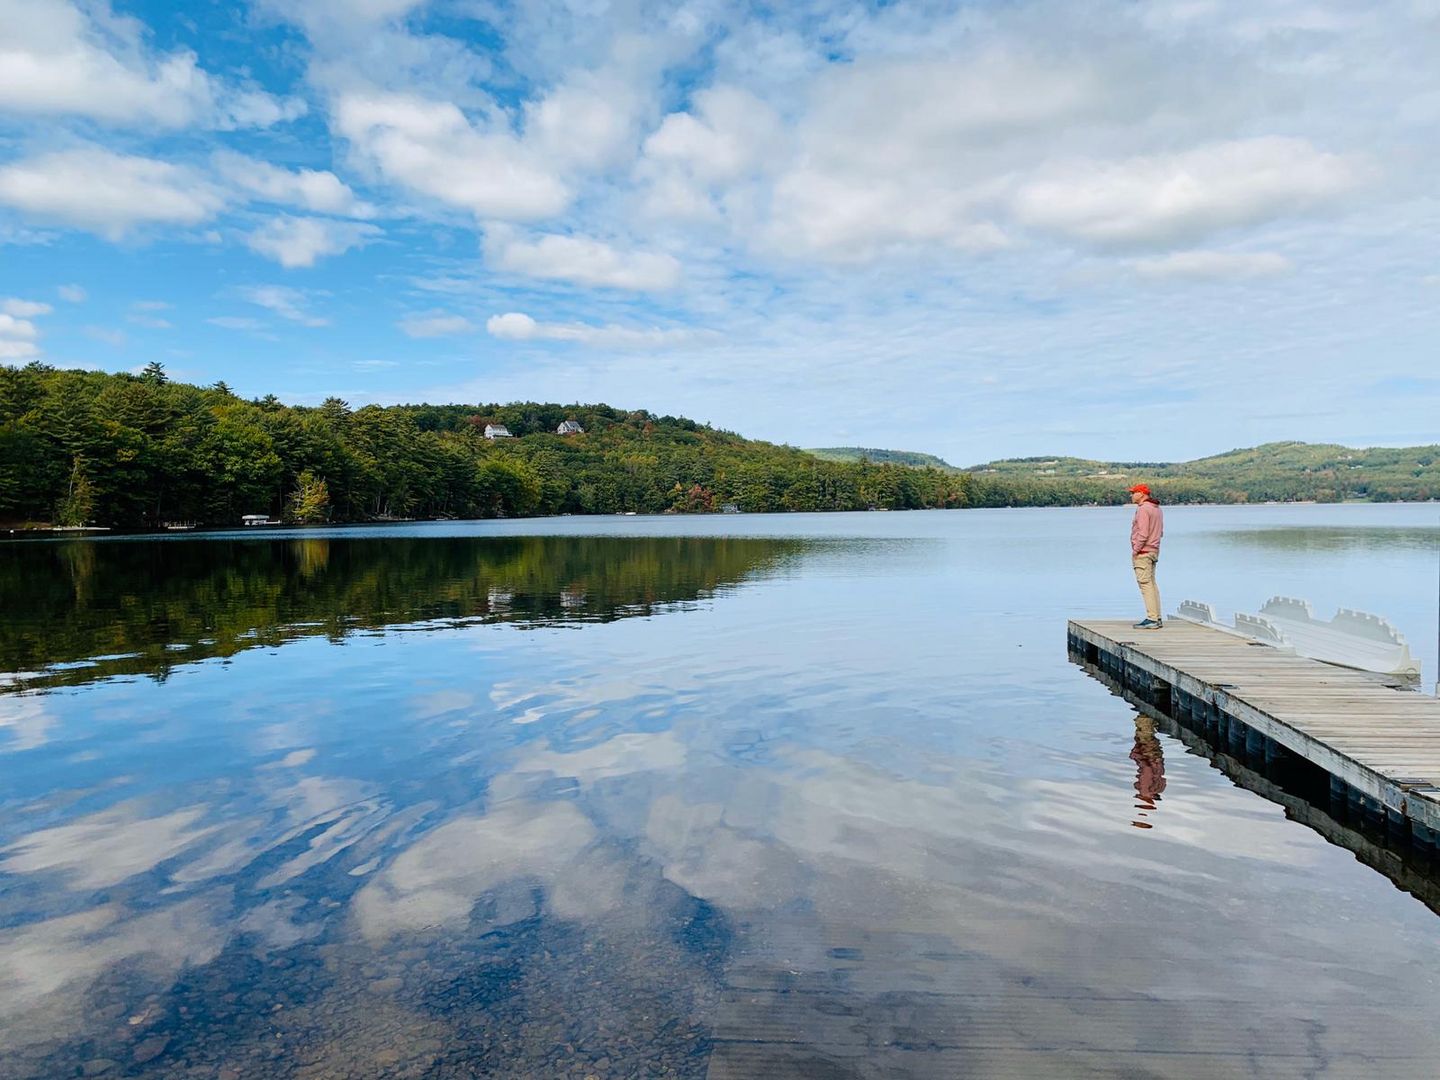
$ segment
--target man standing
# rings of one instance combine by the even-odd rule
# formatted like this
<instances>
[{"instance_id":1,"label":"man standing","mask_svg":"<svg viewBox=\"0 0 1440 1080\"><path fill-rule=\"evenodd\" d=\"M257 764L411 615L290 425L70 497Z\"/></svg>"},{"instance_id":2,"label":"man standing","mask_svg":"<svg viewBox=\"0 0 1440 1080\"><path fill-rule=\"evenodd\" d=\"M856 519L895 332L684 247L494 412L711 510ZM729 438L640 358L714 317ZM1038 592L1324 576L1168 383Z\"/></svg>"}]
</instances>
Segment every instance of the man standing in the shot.
<instances>
[{"instance_id":1,"label":"man standing","mask_svg":"<svg viewBox=\"0 0 1440 1080\"><path fill-rule=\"evenodd\" d=\"M1138 629L1159 629L1163 626L1159 593L1155 580L1155 572L1163 530L1163 516L1160 506L1151 494L1149 487L1142 483L1129 488L1132 503L1137 507L1132 524L1131 535L1132 561L1135 575L1146 609L1146 619L1132 625Z\"/></svg>"}]
</instances>

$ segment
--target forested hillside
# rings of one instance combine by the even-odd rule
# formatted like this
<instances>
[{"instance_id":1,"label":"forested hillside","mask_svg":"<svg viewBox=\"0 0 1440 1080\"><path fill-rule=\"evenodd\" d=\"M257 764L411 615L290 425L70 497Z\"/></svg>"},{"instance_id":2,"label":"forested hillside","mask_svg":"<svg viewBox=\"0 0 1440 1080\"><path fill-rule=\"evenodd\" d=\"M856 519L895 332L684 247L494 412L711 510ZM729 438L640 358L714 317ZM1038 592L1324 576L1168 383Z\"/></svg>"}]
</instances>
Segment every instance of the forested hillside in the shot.
<instances>
[{"instance_id":1,"label":"forested hillside","mask_svg":"<svg viewBox=\"0 0 1440 1080\"><path fill-rule=\"evenodd\" d=\"M334 397L315 408L288 406L273 397L243 400L222 384L204 388L170 381L157 363L138 376L31 366L0 369L0 521L11 527L28 523L94 524L135 530L175 522L233 525L248 513L301 522L625 512L711 512L732 504L744 511L894 509L966 505L968 480L958 475L892 466L821 461L797 449L753 441L685 419L595 405L408 405L354 409ZM485 424L505 424L515 438L486 440ZM554 433L563 420L578 421L585 433L565 436Z\"/></svg>"},{"instance_id":2,"label":"forested hillside","mask_svg":"<svg viewBox=\"0 0 1440 1080\"><path fill-rule=\"evenodd\" d=\"M157 528L170 521L232 526L248 513L303 523L556 514L716 512L730 505L747 512L1119 503L1129 483L1145 479L1164 502L1235 502L1277 500L1420 500L1440 498L1439 447L1353 449L1331 445L1275 443L1183 463L1109 463L1071 458L1008 459L961 471L913 465L913 460L940 461L910 452L858 451L856 460L830 460L794 448L751 440L686 419L596 405L535 404L350 406L335 397L316 407L289 406L272 397L245 401L223 384L201 387L170 381L157 363L138 376L31 366L0 369L0 525L96 524L125 529ZM485 424L505 425L515 438L486 440ZM565 419L579 422L584 433L560 436L555 430Z\"/></svg>"},{"instance_id":3,"label":"forested hillside","mask_svg":"<svg viewBox=\"0 0 1440 1080\"><path fill-rule=\"evenodd\" d=\"M1067 504L1114 501L1114 492L1138 480L1153 484L1164 502L1342 501L1352 499L1379 501L1421 501L1440 498L1440 446L1356 449L1334 444L1291 442L1276 442L1181 463L1141 462L1104 462L1069 457L1008 459L973 467L970 472L975 481L971 497L977 505L1034 504Z\"/></svg>"}]
</instances>

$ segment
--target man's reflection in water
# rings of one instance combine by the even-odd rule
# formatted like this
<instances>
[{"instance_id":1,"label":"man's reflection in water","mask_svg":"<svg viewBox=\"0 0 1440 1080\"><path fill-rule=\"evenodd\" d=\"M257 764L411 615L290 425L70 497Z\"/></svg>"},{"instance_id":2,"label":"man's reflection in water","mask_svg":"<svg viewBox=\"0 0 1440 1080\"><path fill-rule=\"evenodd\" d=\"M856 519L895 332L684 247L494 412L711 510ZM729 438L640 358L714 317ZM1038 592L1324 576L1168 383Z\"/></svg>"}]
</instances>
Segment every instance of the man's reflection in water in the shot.
<instances>
[{"instance_id":1,"label":"man's reflection in water","mask_svg":"<svg viewBox=\"0 0 1440 1080\"><path fill-rule=\"evenodd\" d=\"M1155 721L1148 716L1137 715L1135 721L1136 732L1134 745L1129 756L1137 765L1137 778L1135 783L1137 819L1131 822L1135 827L1145 829L1153 828L1150 822L1141 820L1154 810L1166 786L1164 771L1163 751L1155 730Z\"/></svg>"}]
</instances>

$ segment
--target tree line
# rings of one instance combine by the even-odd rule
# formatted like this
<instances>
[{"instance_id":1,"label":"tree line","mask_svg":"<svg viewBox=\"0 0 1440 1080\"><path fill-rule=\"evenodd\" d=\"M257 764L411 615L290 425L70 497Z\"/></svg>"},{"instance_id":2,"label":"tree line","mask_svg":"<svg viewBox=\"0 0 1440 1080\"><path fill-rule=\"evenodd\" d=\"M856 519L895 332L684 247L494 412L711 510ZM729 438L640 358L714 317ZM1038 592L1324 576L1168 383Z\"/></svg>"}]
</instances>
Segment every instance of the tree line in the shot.
<instances>
[{"instance_id":1,"label":"tree line","mask_svg":"<svg viewBox=\"0 0 1440 1080\"><path fill-rule=\"evenodd\" d=\"M64 370L36 363L0 369L0 527L96 525L135 531L177 522L233 526L250 513L302 524L563 514L755 512L1123 504L1127 483L1145 479L1166 503L1368 499L1377 501L1440 499L1440 447L1352 450L1338 446L1278 443L1183 463L1108 464L1071 458L999 460L969 471L907 466L896 460L825 460L796 448L752 440L684 418L597 405L522 403L372 406L355 409L333 396L316 407L286 405L273 396L244 400L223 383L203 387L172 381L158 362L138 374ZM486 424L506 426L514 438L486 440ZM555 431L565 419L579 422L584 434L561 436Z\"/></svg>"},{"instance_id":2,"label":"tree line","mask_svg":"<svg viewBox=\"0 0 1440 1080\"><path fill-rule=\"evenodd\" d=\"M367 406L356 410L333 396L316 407L286 405L273 396L244 400L223 383L202 387L170 380L158 362L138 374L70 370L36 363L0 370L0 522L7 524L101 525L122 529L156 528L174 522L232 526L251 513L301 523L564 514L715 512L729 507L748 512L927 508L969 506L970 479L962 474L865 462L824 462L794 448L751 440L686 419L596 405L513 404ZM579 422L585 433L560 437L555 429L566 419ZM514 438L487 440L485 425L506 425Z\"/></svg>"},{"instance_id":3,"label":"tree line","mask_svg":"<svg viewBox=\"0 0 1440 1080\"><path fill-rule=\"evenodd\" d=\"M975 505L1068 505L1124 499L1123 487L1138 480L1150 483L1164 502L1369 501L1423 501L1440 499L1440 446L1352 448L1340 445L1291 441L1269 443L1184 462L1105 462L1073 458L1026 458L995 461L971 470L975 483L970 494Z\"/></svg>"}]
</instances>

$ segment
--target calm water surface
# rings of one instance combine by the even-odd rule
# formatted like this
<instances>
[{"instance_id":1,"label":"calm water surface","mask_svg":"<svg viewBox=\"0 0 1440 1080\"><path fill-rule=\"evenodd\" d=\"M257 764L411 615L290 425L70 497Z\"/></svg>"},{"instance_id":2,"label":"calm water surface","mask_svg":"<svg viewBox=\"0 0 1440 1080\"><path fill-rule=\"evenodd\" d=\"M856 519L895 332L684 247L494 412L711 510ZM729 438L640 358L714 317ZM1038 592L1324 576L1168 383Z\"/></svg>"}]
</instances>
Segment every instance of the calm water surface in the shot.
<instances>
[{"instance_id":1,"label":"calm water surface","mask_svg":"<svg viewBox=\"0 0 1440 1080\"><path fill-rule=\"evenodd\" d=\"M569 519L0 546L0 1077L549 1077L1434 1076L1440 1069L1440 920L1424 904L1146 724L1065 657L1066 617L1141 615L1127 560L1128 512L1119 508L683 519ZM1159 577L1167 609L1186 597L1251 611L1273 593L1390 615L1435 678L1437 507L1173 508Z\"/></svg>"}]
</instances>

